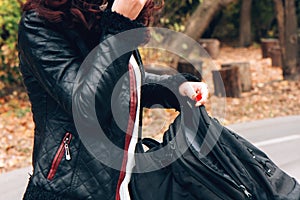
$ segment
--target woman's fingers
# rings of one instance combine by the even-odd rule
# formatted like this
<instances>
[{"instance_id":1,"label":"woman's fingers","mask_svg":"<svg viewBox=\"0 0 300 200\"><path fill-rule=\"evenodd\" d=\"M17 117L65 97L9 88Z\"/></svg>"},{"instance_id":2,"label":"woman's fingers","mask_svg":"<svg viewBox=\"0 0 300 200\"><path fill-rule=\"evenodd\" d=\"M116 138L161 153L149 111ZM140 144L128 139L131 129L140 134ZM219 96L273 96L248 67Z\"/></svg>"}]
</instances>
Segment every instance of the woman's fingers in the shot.
<instances>
[{"instance_id":1,"label":"woman's fingers","mask_svg":"<svg viewBox=\"0 0 300 200\"><path fill-rule=\"evenodd\" d=\"M208 100L209 93L207 84L203 82L184 82L184 83L180 85L179 90L180 94L184 96L187 96L193 100L196 101L195 106L200 106L205 104Z\"/></svg>"},{"instance_id":2,"label":"woman's fingers","mask_svg":"<svg viewBox=\"0 0 300 200\"><path fill-rule=\"evenodd\" d=\"M195 97L196 93L191 83L192 82L186 82L182 83L179 87L179 91L182 96L187 96L191 98L192 100Z\"/></svg>"},{"instance_id":3,"label":"woman's fingers","mask_svg":"<svg viewBox=\"0 0 300 200\"><path fill-rule=\"evenodd\" d=\"M136 19L139 14L143 8L147 0L115 0L112 6L112 11L114 11L132 20Z\"/></svg>"},{"instance_id":4,"label":"woman's fingers","mask_svg":"<svg viewBox=\"0 0 300 200\"><path fill-rule=\"evenodd\" d=\"M199 97L195 99L196 103L195 106L199 106L203 105L208 101L209 93L208 87L206 83L202 82L196 82L192 83L197 94L198 95L195 97Z\"/></svg>"}]
</instances>

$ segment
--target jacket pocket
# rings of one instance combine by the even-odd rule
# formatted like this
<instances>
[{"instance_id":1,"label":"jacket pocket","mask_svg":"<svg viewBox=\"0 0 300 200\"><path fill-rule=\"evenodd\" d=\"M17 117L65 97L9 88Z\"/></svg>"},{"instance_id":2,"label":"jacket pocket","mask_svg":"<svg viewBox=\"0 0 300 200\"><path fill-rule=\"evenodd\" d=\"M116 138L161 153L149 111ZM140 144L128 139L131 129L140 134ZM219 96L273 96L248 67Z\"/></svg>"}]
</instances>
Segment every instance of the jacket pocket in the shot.
<instances>
[{"instance_id":1,"label":"jacket pocket","mask_svg":"<svg viewBox=\"0 0 300 200\"><path fill-rule=\"evenodd\" d=\"M64 156L66 161L71 160L71 156L69 146L70 143L72 138L72 134L68 132L67 132L64 137L56 153L52 162L50 170L48 174L47 179L51 181L54 177L57 171L58 167L61 162Z\"/></svg>"}]
</instances>

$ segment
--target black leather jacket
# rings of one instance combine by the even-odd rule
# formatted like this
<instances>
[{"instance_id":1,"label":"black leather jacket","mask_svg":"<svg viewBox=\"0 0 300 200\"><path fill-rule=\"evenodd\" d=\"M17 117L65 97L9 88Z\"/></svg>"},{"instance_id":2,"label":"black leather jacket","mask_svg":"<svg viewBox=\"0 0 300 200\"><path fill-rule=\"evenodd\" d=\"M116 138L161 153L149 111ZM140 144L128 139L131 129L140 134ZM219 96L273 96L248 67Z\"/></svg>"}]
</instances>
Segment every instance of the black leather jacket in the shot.
<instances>
[{"instance_id":1,"label":"black leather jacket","mask_svg":"<svg viewBox=\"0 0 300 200\"><path fill-rule=\"evenodd\" d=\"M141 34L136 37L128 38L124 41L118 38L98 46L96 55L101 55L101 61L95 57L88 59L88 65L97 70L101 75L94 73L90 74L85 78L89 81L78 81L77 77L82 63L90 51L101 41L123 31L143 27L139 22L130 20L114 12L105 11L101 19L102 29L102 35L97 37L83 33L77 26L70 29L64 23L52 24L39 17L35 11L27 11L22 17L19 27L19 39L18 43L19 49L20 67L32 106L33 118L35 124L33 158L33 173L31 177L31 184L64 199L93 199L110 200L115 199L115 193L120 172L118 170L104 164L93 154L84 145L74 122L74 105L78 110L89 108L91 101L87 97L94 97L95 109L97 113L97 119L104 131L106 136L116 145L122 149L124 145L126 133L116 122L113 116L112 107L118 108L123 121L127 123L129 119L130 95L129 87L128 66L129 58L133 53L138 62L142 76L141 101L141 107L150 107L155 104L180 109L176 97L179 84L187 80L197 80L193 77L187 75L161 76L145 73L138 53L135 49L142 43L145 35ZM115 160L116 167L122 165L123 154L114 152L104 141L95 141L96 145L102 150L101 154ZM118 55L120 48L130 44L130 51L122 55L107 66L103 65L105 59L110 60L113 55ZM90 84L96 85L95 95L90 89ZM119 83L121 89L114 93L115 87ZM90 134L87 128L86 135Z\"/></svg>"}]
</instances>

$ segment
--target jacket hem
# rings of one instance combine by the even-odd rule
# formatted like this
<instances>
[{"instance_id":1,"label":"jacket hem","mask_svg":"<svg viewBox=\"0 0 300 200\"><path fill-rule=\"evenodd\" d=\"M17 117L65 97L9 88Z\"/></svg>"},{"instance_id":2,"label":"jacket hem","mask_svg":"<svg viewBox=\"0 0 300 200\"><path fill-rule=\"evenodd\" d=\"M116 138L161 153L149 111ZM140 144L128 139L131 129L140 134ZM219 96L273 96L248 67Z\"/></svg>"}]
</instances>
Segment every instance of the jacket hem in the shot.
<instances>
[{"instance_id":1,"label":"jacket hem","mask_svg":"<svg viewBox=\"0 0 300 200\"><path fill-rule=\"evenodd\" d=\"M23 196L23 200L68 200L68 199L52 192L44 190L44 189L40 187L33 184L31 179L30 179L25 192Z\"/></svg>"}]
</instances>

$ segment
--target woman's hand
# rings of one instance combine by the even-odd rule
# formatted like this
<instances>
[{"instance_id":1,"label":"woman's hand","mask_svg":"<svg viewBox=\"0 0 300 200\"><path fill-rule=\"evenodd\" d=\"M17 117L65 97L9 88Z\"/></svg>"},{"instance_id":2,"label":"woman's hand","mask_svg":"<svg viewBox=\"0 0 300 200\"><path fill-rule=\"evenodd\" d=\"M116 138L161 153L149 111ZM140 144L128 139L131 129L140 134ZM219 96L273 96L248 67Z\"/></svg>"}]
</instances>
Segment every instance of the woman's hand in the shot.
<instances>
[{"instance_id":1,"label":"woman's hand","mask_svg":"<svg viewBox=\"0 0 300 200\"><path fill-rule=\"evenodd\" d=\"M114 11L132 20L136 19L139 14L143 8L147 0L115 0L112 6L112 11Z\"/></svg>"},{"instance_id":2,"label":"woman's hand","mask_svg":"<svg viewBox=\"0 0 300 200\"><path fill-rule=\"evenodd\" d=\"M207 102L209 94L208 87L206 83L202 82L183 82L179 87L179 91L181 95L186 96L187 96L193 100L195 100L196 101L195 106L199 106L203 105Z\"/></svg>"}]
</instances>

